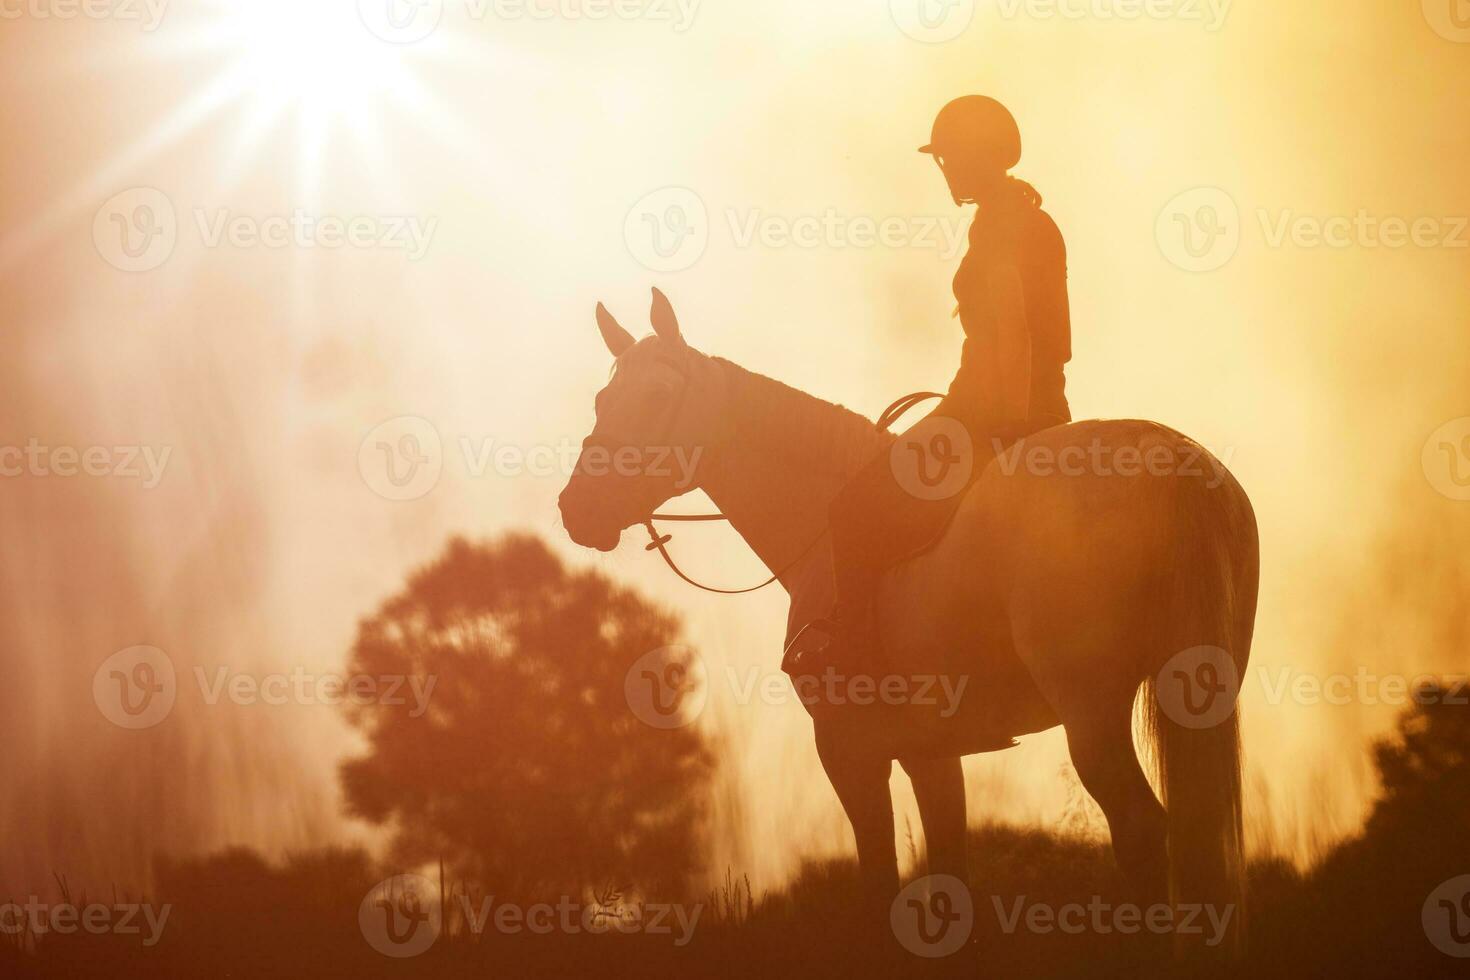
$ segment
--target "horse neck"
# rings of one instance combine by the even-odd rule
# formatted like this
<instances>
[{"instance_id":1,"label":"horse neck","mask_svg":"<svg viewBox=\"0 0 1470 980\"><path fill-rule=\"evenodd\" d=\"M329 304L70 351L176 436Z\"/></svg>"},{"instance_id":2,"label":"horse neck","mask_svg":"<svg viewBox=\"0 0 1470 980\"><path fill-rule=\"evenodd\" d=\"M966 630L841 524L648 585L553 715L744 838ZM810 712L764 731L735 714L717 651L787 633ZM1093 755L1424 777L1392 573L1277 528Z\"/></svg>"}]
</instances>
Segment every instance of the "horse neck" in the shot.
<instances>
[{"instance_id":1,"label":"horse neck","mask_svg":"<svg viewBox=\"0 0 1470 980\"><path fill-rule=\"evenodd\" d=\"M702 486L730 523L789 591L807 564L829 561L830 550L814 546L826 533L830 502L855 473L885 446L885 439L871 422L854 413L717 358L712 360L724 377L723 431Z\"/></svg>"}]
</instances>

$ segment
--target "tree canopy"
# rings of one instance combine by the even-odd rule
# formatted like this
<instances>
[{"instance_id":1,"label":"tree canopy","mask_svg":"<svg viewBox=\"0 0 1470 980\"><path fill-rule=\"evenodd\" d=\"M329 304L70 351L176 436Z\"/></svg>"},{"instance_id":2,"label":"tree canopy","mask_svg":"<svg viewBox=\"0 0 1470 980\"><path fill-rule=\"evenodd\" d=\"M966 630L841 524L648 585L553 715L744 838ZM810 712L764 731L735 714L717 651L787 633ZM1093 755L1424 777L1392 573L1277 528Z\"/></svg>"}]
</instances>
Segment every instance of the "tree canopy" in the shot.
<instances>
[{"instance_id":1,"label":"tree canopy","mask_svg":"<svg viewBox=\"0 0 1470 980\"><path fill-rule=\"evenodd\" d=\"M432 694L418 717L412 696L348 706L350 721L368 740L368 754L342 764L341 774L348 811L392 830L392 858L406 867L441 860L485 889L503 895L577 894L614 883L647 893L681 891L698 865L711 754L697 725L658 729L639 720L625 698L625 675L641 656L676 643L679 626L673 617L594 571L571 571L537 538L513 534L483 545L455 538L438 559L409 578L403 590L360 624L349 671L375 677L433 678Z\"/></svg>"}]
</instances>

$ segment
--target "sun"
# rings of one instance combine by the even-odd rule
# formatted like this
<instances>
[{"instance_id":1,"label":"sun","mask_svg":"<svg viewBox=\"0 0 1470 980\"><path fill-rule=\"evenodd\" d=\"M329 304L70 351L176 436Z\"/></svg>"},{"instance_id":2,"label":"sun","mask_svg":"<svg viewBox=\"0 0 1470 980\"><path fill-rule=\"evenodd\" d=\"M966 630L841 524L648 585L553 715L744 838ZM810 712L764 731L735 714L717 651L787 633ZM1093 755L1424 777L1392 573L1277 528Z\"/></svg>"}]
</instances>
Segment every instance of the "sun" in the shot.
<instances>
[{"instance_id":1,"label":"sun","mask_svg":"<svg viewBox=\"0 0 1470 980\"><path fill-rule=\"evenodd\" d=\"M278 106L294 105L325 120L338 115L357 115L403 80L405 51L374 36L359 18L355 4L314 2L310 0L254 0L231 6L217 30L224 47L237 51L239 79L247 96Z\"/></svg>"},{"instance_id":2,"label":"sun","mask_svg":"<svg viewBox=\"0 0 1470 980\"><path fill-rule=\"evenodd\" d=\"M409 43L394 43L364 21L363 5L353 0L201 0L172 10L158 31L137 43L136 59L147 67L184 73L191 81L179 87L178 102L129 143L121 144L66 193L47 203L28 223L11 227L0 241L0 271L66 227L66 222L116 193L118 187L139 184L148 165L207 124L227 119L221 166L212 177L222 193L284 144L295 154L295 192L310 198L327 184L331 153L348 152L354 169L381 186L394 186L402 175L391 173L389 147L412 138L410 145L437 145L459 157L493 166L501 151L453 107L430 80L436 69L472 70L493 79L528 62L491 36L443 29ZM332 149L339 137L345 137L349 147ZM105 57L96 65L99 74L109 67Z\"/></svg>"}]
</instances>

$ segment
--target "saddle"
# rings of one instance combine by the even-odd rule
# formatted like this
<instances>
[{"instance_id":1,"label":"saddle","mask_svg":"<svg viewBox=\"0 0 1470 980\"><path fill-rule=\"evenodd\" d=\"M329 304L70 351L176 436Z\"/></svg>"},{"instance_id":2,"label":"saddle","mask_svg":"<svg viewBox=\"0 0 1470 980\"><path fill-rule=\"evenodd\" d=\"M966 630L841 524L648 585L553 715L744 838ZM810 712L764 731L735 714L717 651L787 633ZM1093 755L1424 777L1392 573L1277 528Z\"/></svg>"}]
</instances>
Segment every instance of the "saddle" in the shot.
<instances>
[{"instance_id":1,"label":"saddle","mask_svg":"<svg viewBox=\"0 0 1470 980\"><path fill-rule=\"evenodd\" d=\"M987 426L983 458L978 452L965 482L948 495L939 499L923 499L902 488L885 454L864 469L833 505L834 561L859 562L862 570L854 574L850 568L838 568L839 591L848 595L872 593L884 573L933 549L950 528L969 489L994 456L1027 435L1051 426L1053 420L1039 419L1000 430ZM824 677L867 674L906 677L901 666L884 654L877 636L839 651L834 622L820 619L803 627L783 651L782 668L797 686L819 684ZM956 724L935 722L918 726L926 730L922 745L913 751L949 755L1004 749L1016 744L1010 734L990 730L986 712L969 712ZM898 401L879 421L885 428L894 418L930 395L912 395ZM802 699L813 719L822 720L839 712L842 706ZM1008 683L1025 672L1019 664L996 664L996 679ZM1006 647L1004 637L976 638L981 644ZM866 635L873 624L863 627Z\"/></svg>"}]
</instances>

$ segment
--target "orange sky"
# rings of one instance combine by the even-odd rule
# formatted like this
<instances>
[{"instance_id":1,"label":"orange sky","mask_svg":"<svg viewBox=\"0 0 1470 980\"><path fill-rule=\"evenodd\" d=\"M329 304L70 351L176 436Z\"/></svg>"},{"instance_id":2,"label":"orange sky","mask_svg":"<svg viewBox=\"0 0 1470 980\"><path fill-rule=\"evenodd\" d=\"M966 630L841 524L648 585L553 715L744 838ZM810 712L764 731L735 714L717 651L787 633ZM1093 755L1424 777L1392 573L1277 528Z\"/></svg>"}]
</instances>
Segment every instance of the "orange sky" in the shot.
<instances>
[{"instance_id":1,"label":"orange sky","mask_svg":"<svg viewBox=\"0 0 1470 980\"><path fill-rule=\"evenodd\" d=\"M965 229L931 162L915 153L941 103L972 90L1001 97L1019 117L1027 147L1019 172L1042 191L1069 244L1075 356L1068 385L1076 415L1152 417L1191 434L1228 460L1257 505L1265 552L1258 638L1243 704L1250 780L1258 787L1255 833L1296 855L1353 826L1372 787L1363 747L1396 713L1386 705L1271 703L1281 676L1465 670L1467 504L1439 493L1420 461L1431 432L1470 412L1466 296L1470 131L1464 124L1470 50L1430 1L1368 9L1325 1L1161 4L1168 17L1108 17L1129 4L1075 0L1053 18L1044 4L980 4L967 31L935 44L905 35L903 0L819 7L762 1L654 6L636 20L474 18L453 0L432 37L395 48L341 34L362 26L297 6L174 0L155 31L120 20L0 20L0 305L8 355L0 365L0 445L173 447L163 480L0 478L0 604L15 681L0 698L0 728L20 775L0 790L0 829L31 856L0 882L68 869L126 877L149 844L293 846L360 831L336 817L335 763L352 743L335 710L187 706L151 732L122 732L95 714L92 673L116 649L150 643L185 666L227 664L249 671L340 669L356 623L452 534L536 529L572 560L601 567L686 614L689 638L716 669L776 671L785 602L776 594L724 600L692 594L635 544L601 559L564 541L554 507L563 476L473 475L460 442L556 447L582 438L608 364L590 315L600 298L638 326L652 283L672 296L691 344L874 415L899 393L947 383L960 343L948 285L959 257L942 244ZM708 719L733 735L729 769L748 799L711 865L746 867L762 887L777 883L800 855L847 846L798 705L739 704L717 687ZM970 760L972 813L1054 823L1066 801L1061 738L1052 732L1002 756ZM443 477L428 496L398 503L375 494L357 467L363 438L385 418L428 419L443 440ZM297 213L389 224L415 217L424 247L265 247L210 238L227 221ZM167 262L146 272L121 272L93 239L99 208L137 187L161 191L178 214L177 242ZM1239 249L1216 269L1187 272L1168 217L1178 195L1202 187L1236 209ZM705 212L703 254L655 272L635 205L670 186L692 192ZM733 583L761 577L756 563L724 529L680 533L691 571ZM1434 243L1386 247L1359 217L1432 221ZM747 233L804 218L837 227L809 248ZM907 230L899 244L861 245L860 222L891 219ZM1300 237L1334 217L1353 224L1344 248Z\"/></svg>"}]
</instances>

